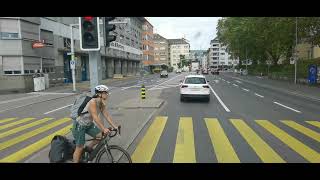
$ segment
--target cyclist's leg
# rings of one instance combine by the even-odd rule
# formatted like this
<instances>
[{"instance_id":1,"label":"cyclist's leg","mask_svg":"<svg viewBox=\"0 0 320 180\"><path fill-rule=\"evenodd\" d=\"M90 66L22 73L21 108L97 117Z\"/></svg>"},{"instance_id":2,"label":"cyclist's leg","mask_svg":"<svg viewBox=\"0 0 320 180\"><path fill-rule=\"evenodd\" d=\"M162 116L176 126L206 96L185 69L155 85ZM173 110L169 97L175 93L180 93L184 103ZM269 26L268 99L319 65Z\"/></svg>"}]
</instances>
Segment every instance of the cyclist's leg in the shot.
<instances>
[{"instance_id":1,"label":"cyclist's leg","mask_svg":"<svg viewBox=\"0 0 320 180\"><path fill-rule=\"evenodd\" d=\"M85 142L85 129L82 127L76 122L73 123L72 133L74 137L76 145L76 148L73 155L73 161L76 163L78 163L80 160L83 150Z\"/></svg>"},{"instance_id":2,"label":"cyclist's leg","mask_svg":"<svg viewBox=\"0 0 320 180\"><path fill-rule=\"evenodd\" d=\"M102 137L102 133L100 129L93 123L92 124L86 131L87 134L94 138L100 138ZM99 140L93 140L88 146L88 148L92 150L94 146L98 144L99 142Z\"/></svg>"}]
</instances>

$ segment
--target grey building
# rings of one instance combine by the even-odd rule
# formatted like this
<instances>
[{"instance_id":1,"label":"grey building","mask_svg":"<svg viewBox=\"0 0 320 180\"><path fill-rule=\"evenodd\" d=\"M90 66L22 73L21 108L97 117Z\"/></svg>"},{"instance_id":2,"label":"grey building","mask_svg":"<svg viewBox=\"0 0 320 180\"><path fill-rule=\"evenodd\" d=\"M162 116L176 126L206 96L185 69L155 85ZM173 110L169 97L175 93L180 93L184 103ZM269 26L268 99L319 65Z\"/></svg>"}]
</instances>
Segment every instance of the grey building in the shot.
<instances>
[{"instance_id":1,"label":"grey building","mask_svg":"<svg viewBox=\"0 0 320 180\"><path fill-rule=\"evenodd\" d=\"M70 63L71 56L67 54L70 52L70 24L78 24L78 17L0 17L0 91L33 91L33 74L37 72L42 72L48 74L49 78L50 86L60 85L60 84L72 82ZM111 78L116 74L120 74L124 76L135 75L139 70L142 57L142 44L141 39L142 25L145 19L142 17L130 17L130 22L126 24L116 24L116 30L117 40L110 45L110 48L105 48L102 42L101 53L101 63L99 71L101 74L102 79ZM75 25L73 29L76 65L76 81L86 81L90 79L89 74L89 62L87 52L80 51L79 36L79 29ZM44 42L45 47L41 48L33 48L32 44L38 41ZM122 16L115 20L118 21L124 19ZM104 36L103 30L100 36ZM103 29L102 24L100 29Z\"/></svg>"},{"instance_id":2,"label":"grey building","mask_svg":"<svg viewBox=\"0 0 320 180\"><path fill-rule=\"evenodd\" d=\"M169 65L170 61L169 60L169 44L167 39L158 34L154 34L154 42L155 46L154 51L155 56L154 59L156 64L164 64Z\"/></svg>"}]
</instances>

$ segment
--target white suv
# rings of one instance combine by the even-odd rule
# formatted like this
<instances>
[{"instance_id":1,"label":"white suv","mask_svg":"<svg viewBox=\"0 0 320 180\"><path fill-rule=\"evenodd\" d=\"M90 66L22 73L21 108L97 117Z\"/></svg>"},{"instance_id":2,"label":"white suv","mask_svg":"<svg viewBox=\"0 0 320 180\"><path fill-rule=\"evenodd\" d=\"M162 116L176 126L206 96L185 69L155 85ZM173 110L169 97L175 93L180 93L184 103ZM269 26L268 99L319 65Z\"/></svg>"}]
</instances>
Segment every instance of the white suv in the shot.
<instances>
[{"instance_id":1,"label":"white suv","mask_svg":"<svg viewBox=\"0 0 320 180\"><path fill-rule=\"evenodd\" d=\"M201 75L189 75L185 77L185 79L181 82L180 87L180 100L183 101L184 101L185 98L205 98L209 103L210 99L210 87L208 83L209 81L206 80L205 76Z\"/></svg>"}]
</instances>

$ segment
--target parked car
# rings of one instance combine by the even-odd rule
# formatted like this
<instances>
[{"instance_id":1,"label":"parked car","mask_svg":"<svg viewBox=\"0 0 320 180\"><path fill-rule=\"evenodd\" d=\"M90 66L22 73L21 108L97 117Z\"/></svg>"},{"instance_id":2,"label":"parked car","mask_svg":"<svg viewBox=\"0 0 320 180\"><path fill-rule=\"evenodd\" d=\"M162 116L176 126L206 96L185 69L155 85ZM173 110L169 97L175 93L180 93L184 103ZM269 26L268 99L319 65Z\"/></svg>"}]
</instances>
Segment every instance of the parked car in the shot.
<instances>
[{"instance_id":1,"label":"parked car","mask_svg":"<svg viewBox=\"0 0 320 180\"><path fill-rule=\"evenodd\" d=\"M160 78L164 77L168 77L168 72L166 70L162 70L164 71L161 71L160 76Z\"/></svg>"},{"instance_id":2,"label":"parked car","mask_svg":"<svg viewBox=\"0 0 320 180\"><path fill-rule=\"evenodd\" d=\"M205 76L201 75L187 75L183 81L181 81L180 88L180 101L184 101L187 98L197 98L206 99L207 102L211 101L210 100L210 87L208 83L209 81L206 80Z\"/></svg>"},{"instance_id":3,"label":"parked car","mask_svg":"<svg viewBox=\"0 0 320 180\"><path fill-rule=\"evenodd\" d=\"M176 72L177 74L182 72L182 70L181 69L177 69Z\"/></svg>"},{"instance_id":4,"label":"parked car","mask_svg":"<svg viewBox=\"0 0 320 180\"><path fill-rule=\"evenodd\" d=\"M219 69L212 69L211 72L212 75L219 75Z\"/></svg>"}]
</instances>

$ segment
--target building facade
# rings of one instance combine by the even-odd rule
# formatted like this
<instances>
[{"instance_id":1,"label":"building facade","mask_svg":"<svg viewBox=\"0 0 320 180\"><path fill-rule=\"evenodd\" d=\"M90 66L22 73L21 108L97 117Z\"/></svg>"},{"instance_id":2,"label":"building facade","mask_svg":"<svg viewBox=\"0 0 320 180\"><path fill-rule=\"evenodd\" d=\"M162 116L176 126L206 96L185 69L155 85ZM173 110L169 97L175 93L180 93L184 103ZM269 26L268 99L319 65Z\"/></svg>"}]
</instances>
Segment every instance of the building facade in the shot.
<instances>
[{"instance_id":1,"label":"building facade","mask_svg":"<svg viewBox=\"0 0 320 180\"><path fill-rule=\"evenodd\" d=\"M154 39L153 31L153 27L149 21L145 20L142 27L143 30L142 35L142 46L143 54L143 64L146 66L154 64L154 44L153 37Z\"/></svg>"},{"instance_id":2,"label":"building facade","mask_svg":"<svg viewBox=\"0 0 320 180\"><path fill-rule=\"evenodd\" d=\"M237 59L233 59L231 58L231 54L227 52L227 46L222 45L219 41L218 38L216 38L210 41L210 47L208 50L208 63L211 68L214 68L231 67L238 64L239 62L239 60Z\"/></svg>"},{"instance_id":3,"label":"building facade","mask_svg":"<svg viewBox=\"0 0 320 180\"><path fill-rule=\"evenodd\" d=\"M164 64L168 66L169 64L169 44L167 39L158 34L154 34L154 60L156 64Z\"/></svg>"},{"instance_id":4,"label":"building facade","mask_svg":"<svg viewBox=\"0 0 320 180\"><path fill-rule=\"evenodd\" d=\"M180 63L180 55L184 55L186 57L184 58L190 60L190 45L186 39L182 38L183 39L168 39L169 45L169 54L170 62L169 66L171 66L175 69L174 70L178 69L178 63Z\"/></svg>"},{"instance_id":5,"label":"building facade","mask_svg":"<svg viewBox=\"0 0 320 180\"><path fill-rule=\"evenodd\" d=\"M33 91L33 76L36 72L40 72L48 74L50 86L55 85L72 82L70 63L71 56L69 55L71 42L70 39L70 24L78 24L79 17L0 17L0 91ZM103 43L100 51L101 55L101 62L98 62L100 67L99 71L101 79L112 78L114 74L133 75L137 72L141 66L142 54L142 25L146 19L140 17L130 17L130 22L124 25L118 23L115 32L118 39L110 44L110 48L106 48ZM89 72L89 62L88 53L80 50L79 33L78 27L74 25L73 32L76 66L76 81L86 81L90 79ZM33 48L32 44L39 41L46 45L42 48ZM104 34L101 30L102 43ZM118 20L124 19L121 17L115 19ZM104 29L102 24L100 29Z\"/></svg>"}]
</instances>

